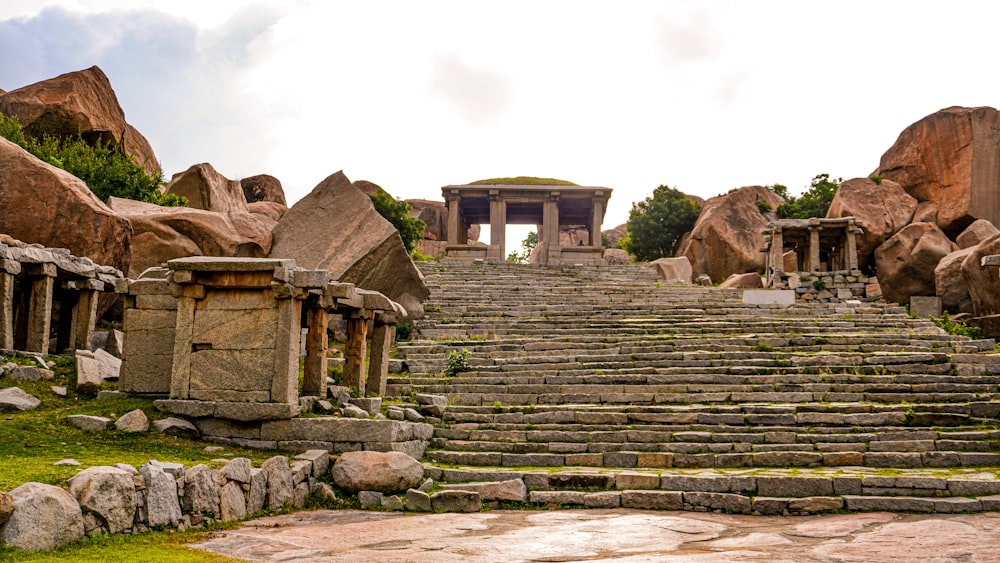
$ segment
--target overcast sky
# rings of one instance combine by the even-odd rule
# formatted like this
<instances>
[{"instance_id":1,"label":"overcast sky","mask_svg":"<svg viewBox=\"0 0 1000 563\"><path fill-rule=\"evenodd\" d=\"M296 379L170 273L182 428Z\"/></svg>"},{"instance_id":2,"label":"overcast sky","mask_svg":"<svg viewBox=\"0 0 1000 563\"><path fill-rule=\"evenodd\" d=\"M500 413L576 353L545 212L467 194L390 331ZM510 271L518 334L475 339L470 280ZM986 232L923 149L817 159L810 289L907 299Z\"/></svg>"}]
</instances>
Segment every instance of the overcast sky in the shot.
<instances>
[{"instance_id":1,"label":"overcast sky","mask_svg":"<svg viewBox=\"0 0 1000 563\"><path fill-rule=\"evenodd\" d=\"M614 189L604 228L625 222L630 206L663 183L706 198L746 185L783 183L797 194L819 172L847 178L867 176L904 127L944 107L1000 105L1000 76L995 67L999 2L852 1L820 2L790 1L421 1L57 0L3 0L0 4L0 88L10 90L67 72L99 65L109 77L129 121L149 139L168 176L204 161L233 179L264 173L279 177L292 203L330 174L342 169L350 179L374 181L399 198L441 199L440 186L499 176L545 176Z\"/></svg>"}]
</instances>

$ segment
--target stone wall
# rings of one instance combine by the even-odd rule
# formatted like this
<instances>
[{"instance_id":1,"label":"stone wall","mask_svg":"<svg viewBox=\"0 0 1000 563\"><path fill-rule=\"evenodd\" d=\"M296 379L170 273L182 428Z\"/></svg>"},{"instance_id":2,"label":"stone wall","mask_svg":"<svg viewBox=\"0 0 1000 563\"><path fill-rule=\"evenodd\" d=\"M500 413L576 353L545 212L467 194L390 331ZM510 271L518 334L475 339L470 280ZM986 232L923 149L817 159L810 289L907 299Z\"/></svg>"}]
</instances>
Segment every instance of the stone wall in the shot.
<instances>
[{"instance_id":1,"label":"stone wall","mask_svg":"<svg viewBox=\"0 0 1000 563\"><path fill-rule=\"evenodd\" d=\"M836 303L851 300L870 302L881 301L883 297L877 276L861 276L859 271L807 273L806 272L790 273L781 272L773 278L773 289L793 289L796 293L796 299L806 302L827 302Z\"/></svg>"},{"instance_id":2,"label":"stone wall","mask_svg":"<svg viewBox=\"0 0 1000 563\"><path fill-rule=\"evenodd\" d=\"M0 495L0 544L27 550L43 550L52 549L89 535L101 533L120 534L141 533L157 527L182 530L215 522L240 520L266 509L279 509L287 505L298 508L304 507L309 494L328 499L335 498L332 488L317 479L329 472L330 458L326 450L311 450L296 456L290 461L285 456L275 456L263 462L259 468L254 468L248 458L234 458L218 471L202 464L187 468L177 463L151 461L138 469L126 464L89 467L68 480L68 490L39 483L27 483Z\"/></svg>"}]
</instances>

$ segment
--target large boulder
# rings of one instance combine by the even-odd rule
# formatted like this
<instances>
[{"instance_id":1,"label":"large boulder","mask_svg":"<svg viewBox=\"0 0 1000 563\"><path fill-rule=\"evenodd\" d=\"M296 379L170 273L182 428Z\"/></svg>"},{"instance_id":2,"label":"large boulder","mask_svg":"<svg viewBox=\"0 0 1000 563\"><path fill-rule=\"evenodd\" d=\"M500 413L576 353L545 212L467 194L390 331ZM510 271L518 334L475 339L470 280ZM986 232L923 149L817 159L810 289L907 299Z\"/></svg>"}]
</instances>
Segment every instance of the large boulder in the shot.
<instances>
[{"instance_id":1,"label":"large boulder","mask_svg":"<svg viewBox=\"0 0 1000 563\"><path fill-rule=\"evenodd\" d=\"M34 137L49 135L63 137L81 136L90 143L100 142L123 148L126 155L137 164L145 168L147 172L158 175L160 167L151 146L141 133L125 121L125 116L109 80L100 68L94 66L88 69L68 73L5 93L0 94L0 113L17 117L27 134Z\"/></svg>"},{"instance_id":2,"label":"large boulder","mask_svg":"<svg viewBox=\"0 0 1000 563\"><path fill-rule=\"evenodd\" d=\"M0 137L0 232L26 243L37 243L47 247L68 249L75 256L87 257L98 264L111 266L124 272L129 269L133 229L128 219L117 214L94 195L84 182L69 173L43 162L13 143Z\"/></svg>"},{"instance_id":3,"label":"large boulder","mask_svg":"<svg viewBox=\"0 0 1000 563\"><path fill-rule=\"evenodd\" d=\"M969 249L970 251L962 263L962 274L968 286L973 313L977 316L983 316L1000 314L1000 268L992 266L985 267L981 265L982 257L1000 254L1000 235L997 235Z\"/></svg>"},{"instance_id":4,"label":"large boulder","mask_svg":"<svg viewBox=\"0 0 1000 563\"><path fill-rule=\"evenodd\" d=\"M767 227L769 218L761 209L775 209L784 203L783 199L772 191L762 186L749 186L709 199L702 205L701 212L688 238L684 243L679 254L687 257L690 261L696 276L707 275L712 279L725 279L734 273L763 272L765 265L765 255L761 251L765 243L762 230Z\"/></svg>"},{"instance_id":5,"label":"large boulder","mask_svg":"<svg viewBox=\"0 0 1000 563\"><path fill-rule=\"evenodd\" d=\"M248 203L263 202L272 202L287 207L287 203L281 182L275 177L266 174L262 174L244 178L240 182L245 199Z\"/></svg>"},{"instance_id":6,"label":"large boulder","mask_svg":"<svg viewBox=\"0 0 1000 563\"><path fill-rule=\"evenodd\" d=\"M622 224L612 228L602 231L602 235L612 247L618 244L619 240L624 236L627 230L627 224Z\"/></svg>"},{"instance_id":7,"label":"large boulder","mask_svg":"<svg viewBox=\"0 0 1000 563\"><path fill-rule=\"evenodd\" d=\"M72 477L69 481L69 491L84 510L96 514L111 534L119 534L131 529L137 504L134 483L132 473L116 467L97 466L87 468Z\"/></svg>"},{"instance_id":8,"label":"large boulder","mask_svg":"<svg viewBox=\"0 0 1000 563\"><path fill-rule=\"evenodd\" d=\"M959 248L963 249L972 247L999 234L1000 230L989 221L982 219L978 219L966 228L955 240Z\"/></svg>"},{"instance_id":9,"label":"large boulder","mask_svg":"<svg viewBox=\"0 0 1000 563\"><path fill-rule=\"evenodd\" d=\"M0 528L0 545L5 545L24 550L37 551L53 549L67 544L84 536L84 523L81 508L71 495L61 488L46 484L30 482L9 491L15 507L10 519Z\"/></svg>"},{"instance_id":10,"label":"large boulder","mask_svg":"<svg viewBox=\"0 0 1000 563\"><path fill-rule=\"evenodd\" d=\"M426 225L424 233L424 238L429 240L442 241L447 240L447 210L444 202L419 199L410 199L405 202L411 206L409 216L422 220Z\"/></svg>"},{"instance_id":11,"label":"large boulder","mask_svg":"<svg viewBox=\"0 0 1000 563\"><path fill-rule=\"evenodd\" d=\"M147 268L161 265L170 259L194 256L249 257L266 257L271 247L271 231L278 222L265 215L254 213L221 213L189 208L166 207L125 199L112 197L109 201L111 208L131 222L134 229L133 246L133 259L128 273L133 279Z\"/></svg>"},{"instance_id":12,"label":"large boulder","mask_svg":"<svg viewBox=\"0 0 1000 563\"><path fill-rule=\"evenodd\" d=\"M273 232L273 245L270 252L270 257L295 259L297 265L306 268L329 270L333 278L366 289L378 291L405 307L410 318L420 318L423 312L422 303L429 293L422 276L410 258L394 226L377 212L366 193L352 184L342 172L337 172L316 186L312 192L294 205L278 223Z\"/></svg>"},{"instance_id":13,"label":"large boulder","mask_svg":"<svg viewBox=\"0 0 1000 563\"><path fill-rule=\"evenodd\" d=\"M174 174L166 189L166 193L185 197L188 201L188 207L222 213L248 213L247 200L240 182L228 179L218 172L208 163L200 163L192 166L184 172Z\"/></svg>"},{"instance_id":14,"label":"large boulder","mask_svg":"<svg viewBox=\"0 0 1000 563\"><path fill-rule=\"evenodd\" d=\"M751 272L742 274L732 274L718 286L723 289L756 289L763 288L763 283L762 276L756 272Z\"/></svg>"},{"instance_id":15,"label":"large boulder","mask_svg":"<svg viewBox=\"0 0 1000 563\"><path fill-rule=\"evenodd\" d=\"M335 484L346 491L353 493L361 491L375 491L385 493L395 493L416 487L423 480L423 468L419 461L401 452L354 451L341 454L332 468L332 476Z\"/></svg>"},{"instance_id":16,"label":"large boulder","mask_svg":"<svg viewBox=\"0 0 1000 563\"><path fill-rule=\"evenodd\" d=\"M248 209L250 213L263 215L269 218L275 222L275 224L287 213L288 209L285 205L279 203L267 201L248 203Z\"/></svg>"},{"instance_id":17,"label":"large boulder","mask_svg":"<svg viewBox=\"0 0 1000 563\"><path fill-rule=\"evenodd\" d=\"M1000 137L994 133L1000 126L1000 112L990 107L967 108L963 107L950 107L934 113L907 127L881 159L877 174L896 182L920 202L927 202L936 213L936 224L949 235L955 236L976 219L986 219L996 224L1000 221L1000 197L996 188L997 177L1000 172ZM926 207L922 212L925 217L932 216Z\"/></svg>"},{"instance_id":18,"label":"large boulder","mask_svg":"<svg viewBox=\"0 0 1000 563\"><path fill-rule=\"evenodd\" d=\"M941 300L942 309L952 314L973 312L969 286L963 274L963 264L967 257L973 252L974 248L970 247L958 250L949 254L942 258L934 269L934 273L936 294Z\"/></svg>"},{"instance_id":19,"label":"large boulder","mask_svg":"<svg viewBox=\"0 0 1000 563\"><path fill-rule=\"evenodd\" d=\"M917 206L917 200L911 196L897 183L890 180L882 180L879 184L868 178L855 178L842 183L837 190L826 215L827 218L855 217L865 233L856 239L859 265L872 265L874 250L898 231L911 222Z\"/></svg>"},{"instance_id":20,"label":"large boulder","mask_svg":"<svg viewBox=\"0 0 1000 563\"><path fill-rule=\"evenodd\" d=\"M908 305L910 296L936 296L935 269L943 257L958 249L939 228L931 223L913 223L903 228L876 249L875 256L878 279L884 296L887 300Z\"/></svg>"},{"instance_id":21,"label":"large boulder","mask_svg":"<svg viewBox=\"0 0 1000 563\"><path fill-rule=\"evenodd\" d=\"M656 271L660 278L667 282L680 282L688 285L692 283L693 270L690 262L686 256L661 258L647 264L647 267Z\"/></svg>"}]
</instances>

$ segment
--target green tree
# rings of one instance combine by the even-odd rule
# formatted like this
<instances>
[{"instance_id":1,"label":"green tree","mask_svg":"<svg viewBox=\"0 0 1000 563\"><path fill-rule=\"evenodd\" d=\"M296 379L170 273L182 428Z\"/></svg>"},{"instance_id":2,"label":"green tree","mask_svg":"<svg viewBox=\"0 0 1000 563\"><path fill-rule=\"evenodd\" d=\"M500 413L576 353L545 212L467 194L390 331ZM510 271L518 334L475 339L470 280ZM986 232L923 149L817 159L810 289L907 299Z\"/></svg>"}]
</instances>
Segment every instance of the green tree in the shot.
<instances>
[{"instance_id":1,"label":"green tree","mask_svg":"<svg viewBox=\"0 0 1000 563\"><path fill-rule=\"evenodd\" d=\"M626 226L626 232L620 243L625 250L634 255L638 261L648 261L667 256L673 256L677 250L677 246L683 235L691 230L700 212L700 205L678 190L665 185L656 188L651 196L640 202L633 203Z\"/></svg>"},{"instance_id":2,"label":"green tree","mask_svg":"<svg viewBox=\"0 0 1000 563\"><path fill-rule=\"evenodd\" d=\"M0 135L21 147L41 160L66 171L82 180L99 199L106 201L113 196L168 206L186 206L186 198L172 194L162 194L157 190L163 182L161 173L148 174L145 169L134 162L118 148L99 141L91 146L80 136L62 138L45 135L39 138L25 136L18 119L0 114Z\"/></svg>"},{"instance_id":3,"label":"green tree","mask_svg":"<svg viewBox=\"0 0 1000 563\"><path fill-rule=\"evenodd\" d=\"M510 263L528 263L532 252L539 242L538 234L534 231L530 231L522 242L521 244L522 252L513 251L508 254L506 261Z\"/></svg>"},{"instance_id":4,"label":"green tree","mask_svg":"<svg viewBox=\"0 0 1000 563\"><path fill-rule=\"evenodd\" d=\"M408 253L412 253L418 240L423 238L426 223L418 218L410 217L411 206L406 201L398 200L383 190L379 190L369 196L373 202L375 209L397 229Z\"/></svg>"},{"instance_id":5,"label":"green tree","mask_svg":"<svg viewBox=\"0 0 1000 563\"><path fill-rule=\"evenodd\" d=\"M813 179L809 188L802 195L797 197L789 195L787 187L777 184L770 187L774 192L785 199L786 203L778 207L777 212L780 218L789 218L804 219L816 217L825 217L837 190L842 182L842 178L831 180L829 174L818 174Z\"/></svg>"}]
</instances>

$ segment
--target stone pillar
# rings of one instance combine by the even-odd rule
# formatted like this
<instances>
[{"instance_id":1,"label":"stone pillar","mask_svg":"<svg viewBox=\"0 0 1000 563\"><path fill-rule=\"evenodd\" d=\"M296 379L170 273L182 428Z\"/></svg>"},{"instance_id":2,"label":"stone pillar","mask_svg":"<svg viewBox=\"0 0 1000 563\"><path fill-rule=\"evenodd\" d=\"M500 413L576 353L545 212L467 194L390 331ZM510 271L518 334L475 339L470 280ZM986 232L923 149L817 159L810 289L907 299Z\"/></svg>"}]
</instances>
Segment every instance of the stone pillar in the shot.
<instances>
[{"instance_id":1,"label":"stone pillar","mask_svg":"<svg viewBox=\"0 0 1000 563\"><path fill-rule=\"evenodd\" d=\"M846 266L848 270L859 270L859 265L857 247L857 235L860 234L860 230L856 227L855 223L852 219L845 230L846 248L847 262Z\"/></svg>"},{"instance_id":2,"label":"stone pillar","mask_svg":"<svg viewBox=\"0 0 1000 563\"><path fill-rule=\"evenodd\" d=\"M809 228L810 239L809 248L809 272L817 273L821 271L820 263L820 227L817 225L810 225Z\"/></svg>"},{"instance_id":3,"label":"stone pillar","mask_svg":"<svg viewBox=\"0 0 1000 563\"><path fill-rule=\"evenodd\" d=\"M72 309L71 332L69 340L71 348L85 350L89 349L89 344L97 319L98 290L90 288L90 283L78 282L78 298Z\"/></svg>"},{"instance_id":4,"label":"stone pillar","mask_svg":"<svg viewBox=\"0 0 1000 563\"><path fill-rule=\"evenodd\" d=\"M600 193L598 191L593 199L593 205L590 224L588 225L590 236L590 245L596 247L602 247L601 229L604 215L605 202L603 198L599 197Z\"/></svg>"},{"instance_id":5,"label":"stone pillar","mask_svg":"<svg viewBox=\"0 0 1000 563\"><path fill-rule=\"evenodd\" d=\"M446 200L448 213L447 232L447 242L450 244L464 244L461 237L462 225L460 210L461 197L457 195L449 195Z\"/></svg>"},{"instance_id":6,"label":"stone pillar","mask_svg":"<svg viewBox=\"0 0 1000 563\"><path fill-rule=\"evenodd\" d=\"M546 264L558 265L561 254L559 231L559 211L558 206L559 196L559 192L551 192L543 205L543 231L546 233L544 239L547 244L546 260Z\"/></svg>"},{"instance_id":7,"label":"stone pillar","mask_svg":"<svg viewBox=\"0 0 1000 563\"><path fill-rule=\"evenodd\" d=\"M345 361L343 385L356 388L363 397L365 393L366 377L367 373L365 368L367 347L368 319L362 310L351 314L347 320L347 326L348 338L345 349Z\"/></svg>"},{"instance_id":8,"label":"stone pillar","mask_svg":"<svg viewBox=\"0 0 1000 563\"><path fill-rule=\"evenodd\" d=\"M366 396L384 396L386 391L389 353L395 334L396 329L395 324L376 323L371 334L371 347L369 353L369 360L366 392Z\"/></svg>"},{"instance_id":9,"label":"stone pillar","mask_svg":"<svg viewBox=\"0 0 1000 563\"><path fill-rule=\"evenodd\" d=\"M47 353L51 323L53 290L56 273L56 264L45 264L36 264L27 272L31 276L30 295L28 309L28 318L27 337L25 351L36 352L43 354Z\"/></svg>"},{"instance_id":10,"label":"stone pillar","mask_svg":"<svg viewBox=\"0 0 1000 563\"><path fill-rule=\"evenodd\" d=\"M490 244L488 248L487 258L496 259L502 262L506 257L504 252L506 217L506 201L503 199L498 190L490 190L490 227L491 231Z\"/></svg>"},{"instance_id":11,"label":"stone pillar","mask_svg":"<svg viewBox=\"0 0 1000 563\"><path fill-rule=\"evenodd\" d=\"M316 396L325 399L327 392L327 357L328 341L327 336L328 314L322 307L312 307L306 313L308 332L306 340L306 356L304 362L302 396Z\"/></svg>"},{"instance_id":12,"label":"stone pillar","mask_svg":"<svg viewBox=\"0 0 1000 563\"><path fill-rule=\"evenodd\" d=\"M274 374L271 391L271 402L298 404L298 374L301 332L301 311L302 301L295 298L277 299L277 318Z\"/></svg>"},{"instance_id":13,"label":"stone pillar","mask_svg":"<svg viewBox=\"0 0 1000 563\"><path fill-rule=\"evenodd\" d=\"M177 310L175 326L175 335L170 390L170 399L188 399L190 395L191 360L196 302L195 298L191 296L179 296L177 300Z\"/></svg>"},{"instance_id":14,"label":"stone pillar","mask_svg":"<svg viewBox=\"0 0 1000 563\"><path fill-rule=\"evenodd\" d=\"M766 270L767 282L765 287L774 287L776 282L781 279L780 275L784 270L783 236L782 227L775 225L770 228L770 245L767 260L767 272Z\"/></svg>"},{"instance_id":15,"label":"stone pillar","mask_svg":"<svg viewBox=\"0 0 1000 563\"><path fill-rule=\"evenodd\" d=\"M14 274L0 270L0 348L8 350L14 349L14 311L13 302Z\"/></svg>"}]
</instances>

